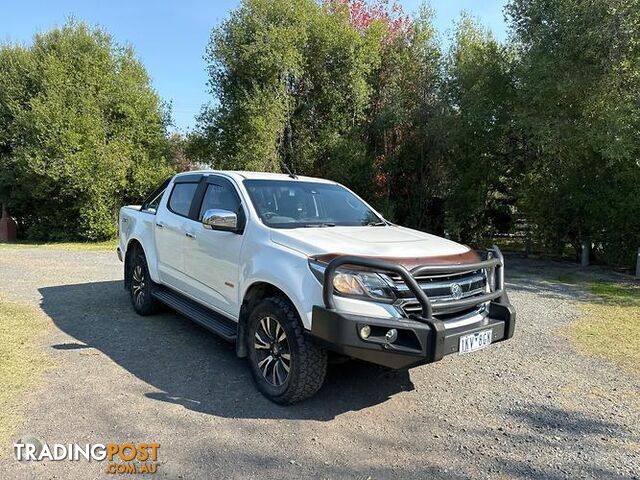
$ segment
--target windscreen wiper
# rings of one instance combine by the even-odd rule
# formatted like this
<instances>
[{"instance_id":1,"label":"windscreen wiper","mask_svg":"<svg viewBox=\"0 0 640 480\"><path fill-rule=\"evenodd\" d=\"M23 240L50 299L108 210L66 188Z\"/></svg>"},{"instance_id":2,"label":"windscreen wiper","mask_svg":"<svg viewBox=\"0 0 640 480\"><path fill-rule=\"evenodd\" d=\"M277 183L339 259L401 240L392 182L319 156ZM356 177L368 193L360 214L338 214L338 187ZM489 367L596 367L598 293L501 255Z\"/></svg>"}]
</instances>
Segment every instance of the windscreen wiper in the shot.
<instances>
[{"instance_id":1,"label":"windscreen wiper","mask_svg":"<svg viewBox=\"0 0 640 480\"><path fill-rule=\"evenodd\" d=\"M367 223L366 226L385 226L388 224L384 221L374 221Z\"/></svg>"},{"instance_id":2,"label":"windscreen wiper","mask_svg":"<svg viewBox=\"0 0 640 480\"><path fill-rule=\"evenodd\" d=\"M337 225L334 223L315 223L311 224L307 224L301 225L305 228L322 227L334 227Z\"/></svg>"}]
</instances>

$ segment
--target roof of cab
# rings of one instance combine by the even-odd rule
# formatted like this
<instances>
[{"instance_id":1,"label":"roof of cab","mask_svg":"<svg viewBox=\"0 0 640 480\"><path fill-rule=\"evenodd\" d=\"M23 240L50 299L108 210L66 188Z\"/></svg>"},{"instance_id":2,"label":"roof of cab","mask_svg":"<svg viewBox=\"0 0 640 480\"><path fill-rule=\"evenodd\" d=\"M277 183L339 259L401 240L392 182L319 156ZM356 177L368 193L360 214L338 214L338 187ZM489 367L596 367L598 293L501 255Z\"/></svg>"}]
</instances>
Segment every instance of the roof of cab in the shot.
<instances>
[{"instance_id":1,"label":"roof of cab","mask_svg":"<svg viewBox=\"0 0 640 480\"><path fill-rule=\"evenodd\" d=\"M291 178L288 174L276 173L262 172L242 171L222 170L205 169L205 170L190 171L177 174L176 176L179 176L193 174L223 174L231 177L239 181L246 179L253 180L268 180L291 181L302 181L313 182L330 183L335 184L336 182L324 179L304 176L296 176L296 178Z\"/></svg>"}]
</instances>

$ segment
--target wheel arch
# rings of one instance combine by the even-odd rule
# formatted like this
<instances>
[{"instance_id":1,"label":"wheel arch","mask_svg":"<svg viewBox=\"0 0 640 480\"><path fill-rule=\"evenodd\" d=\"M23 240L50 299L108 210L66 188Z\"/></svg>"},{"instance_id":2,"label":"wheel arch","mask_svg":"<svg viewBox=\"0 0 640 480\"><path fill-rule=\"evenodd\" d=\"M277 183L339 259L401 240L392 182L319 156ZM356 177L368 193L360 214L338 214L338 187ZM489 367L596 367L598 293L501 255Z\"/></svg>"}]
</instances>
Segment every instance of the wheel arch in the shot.
<instances>
[{"instance_id":1,"label":"wheel arch","mask_svg":"<svg viewBox=\"0 0 640 480\"><path fill-rule=\"evenodd\" d=\"M263 299L276 296L285 298L291 304L298 314L299 320L301 317L301 313L296 306L295 303L285 291L270 282L264 281L255 281L247 288L243 297L238 319L238 334L236 344L236 352L237 356L243 358L247 356L247 347L245 343L245 335L247 322L250 315L257 304Z\"/></svg>"}]
</instances>

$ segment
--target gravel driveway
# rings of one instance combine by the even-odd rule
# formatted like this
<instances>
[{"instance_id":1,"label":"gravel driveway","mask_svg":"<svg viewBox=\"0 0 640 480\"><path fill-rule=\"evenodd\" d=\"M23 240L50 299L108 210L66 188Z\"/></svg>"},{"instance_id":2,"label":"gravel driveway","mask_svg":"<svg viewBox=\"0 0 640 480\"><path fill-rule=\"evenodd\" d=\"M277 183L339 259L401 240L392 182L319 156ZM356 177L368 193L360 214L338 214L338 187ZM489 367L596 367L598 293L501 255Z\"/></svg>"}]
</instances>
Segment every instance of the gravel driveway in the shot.
<instances>
[{"instance_id":1,"label":"gravel driveway","mask_svg":"<svg viewBox=\"0 0 640 480\"><path fill-rule=\"evenodd\" d=\"M11 300L39 305L53 324L42 345L49 350L58 368L47 372L39 389L21 397L26 419L15 437L28 433L51 443L160 442L158 478L396 478L637 478L640 474L640 379L603 360L581 356L569 343L562 330L578 313L573 303L585 295L581 291L543 280L553 271L571 267L511 259L507 264L508 287L519 318L515 338L472 355L447 357L441 362L398 373L356 362L331 367L325 385L315 398L292 407L279 407L264 399L254 387L244 360L236 359L233 347L182 317L169 312L147 319L136 316L122 287L122 265L113 254L36 248L1 248L0 253L0 293ZM19 463L6 455L0 462L2 478L108 478L103 463L71 462Z\"/></svg>"}]
</instances>

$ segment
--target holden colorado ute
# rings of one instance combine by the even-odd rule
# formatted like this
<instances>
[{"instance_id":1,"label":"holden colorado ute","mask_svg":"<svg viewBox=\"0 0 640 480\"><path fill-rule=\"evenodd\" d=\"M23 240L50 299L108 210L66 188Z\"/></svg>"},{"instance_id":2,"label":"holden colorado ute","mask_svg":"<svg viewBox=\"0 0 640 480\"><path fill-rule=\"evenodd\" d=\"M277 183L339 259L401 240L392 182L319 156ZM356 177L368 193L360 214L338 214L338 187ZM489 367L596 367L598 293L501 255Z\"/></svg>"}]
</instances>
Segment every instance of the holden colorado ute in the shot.
<instances>
[{"instance_id":1,"label":"holden colorado ute","mask_svg":"<svg viewBox=\"0 0 640 480\"><path fill-rule=\"evenodd\" d=\"M120 211L118 257L124 261L124 284L137 314L150 315L163 303L236 345L237 356L247 358L258 389L275 403L290 404L312 396L323 384L329 356L350 357L395 369L404 369L440 360L446 355L471 353L513 336L516 317L505 290L503 257L497 246L480 253L458 243L391 223L350 190L333 181L292 175L212 170L182 173L165 181L141 206L125 206Z\"/></svg>"}]
</instances>

